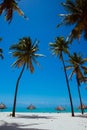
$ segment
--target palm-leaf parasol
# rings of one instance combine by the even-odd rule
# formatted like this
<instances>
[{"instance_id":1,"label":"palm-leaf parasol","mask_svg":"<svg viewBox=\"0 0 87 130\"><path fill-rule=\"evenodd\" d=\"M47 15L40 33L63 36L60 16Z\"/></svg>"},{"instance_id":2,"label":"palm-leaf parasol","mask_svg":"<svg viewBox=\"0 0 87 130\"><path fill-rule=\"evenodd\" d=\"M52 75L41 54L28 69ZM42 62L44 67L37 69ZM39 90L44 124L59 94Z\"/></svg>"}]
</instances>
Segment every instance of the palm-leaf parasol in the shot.
<instances>
[{"instance_id":1,"label":"palm-leaf parasol","mask_svg":"<svg viewBox=\"0 0 87 130\"><path fill-rule=\"evenodd\" d=\"M31 103L27 108L28 110L32 110L37 108L33 105Z\"/></svg>"},{"instance_id":2,"label":"palm-leaf parasol","mask_svg":"<svg viewBox=\"0 0 87 130\"><path fill-rule=\"evenodd\" d=\"M87 106L83 104L82 105L82 109L87 109ZM80 109L81 109L81 105L77 108Z\"/></svg>"},{"instance_id":3,"label":"palm-leaf parasol","mask_svg":"<svg viewBox=\"0 0 87 130\"><path fill-rule=\"evenodd\" d=\"M61 111L65 110L65 108L61 106L58 106L54 109Z\"/></svg>"},{"instance_id":4,"label":"palm-leaf parasol","mask_svg":"<svg viewBox=\"0 0 87 130\"><path fill-rule=\"evenodd\" d=\"M6 109L6 105L2 103L1 102L0 107L1 111L2 109Z\"/></svg>"}]
</instances>

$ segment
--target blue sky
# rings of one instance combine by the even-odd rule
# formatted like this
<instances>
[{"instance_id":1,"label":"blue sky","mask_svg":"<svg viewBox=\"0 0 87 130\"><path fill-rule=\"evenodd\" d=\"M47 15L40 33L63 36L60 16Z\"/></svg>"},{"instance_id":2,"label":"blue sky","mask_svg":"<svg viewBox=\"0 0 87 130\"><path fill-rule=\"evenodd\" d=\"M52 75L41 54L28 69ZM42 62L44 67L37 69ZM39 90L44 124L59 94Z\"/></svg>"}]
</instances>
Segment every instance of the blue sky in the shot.
<instances>
[{"instance_id":1,"label":"blue sky","mask_svg":"<svg viewBox=\"0 0 87 130\"><path fill-rule=\"evenodd\" d=\"M37 58L41 66L41 70L35 65L34 64L35 70L35 71L32 75L29 70L25 71L19 85L18 96L17 101L17 105L27 105L31 103L40 106L55 106L59 104L62 105L69 105L69 99L66 85L65 76L64 76L62 64L58 58L52 56L48 45L50 42L54 42L55 37L58 36L67 36L68 33L69 35L70 29L73 27L61 27L57 29L56 26L60 21L60 19L57 15L57 14L65 12L64 11L60 4L63 0L60 1L56 0L21 0L19 3L19 7L23 10L26 16L28 16L29 20L26 20L21 17L15 12L13 18L12 22L9 24L5 21L4 16L4 14L0 16L0 29L1 27L0 35L3 39L4 40L0 43L0 47L3 49L4 53L4 60L0 60L0 74L1 72L0 81L0 102L3 102L11 106L13 105L13 101L16 82L21 69L13 68L11 68L11 64L16 60L12 58L10 53L9 52L9 47L13 44L18 42L20 38L24 37L25 36L30 36L33 42L36 38L40 41L39 46L40 51L37 53L41 53L47 56L42 58ZM87 56L86 51L87 44L82 37L79 44L78 45L78 40L74 41L73 46L72 44L71 51L78 51L76 50L83 52L84 56ZM74 80L70 83L72 94L74 104L79 103L77 88L75 80ZM83 102L87 104L87 90L86 90L84 85L82 85L81 88L81 93L83 98Z\"/></svg>"}]
</instances>

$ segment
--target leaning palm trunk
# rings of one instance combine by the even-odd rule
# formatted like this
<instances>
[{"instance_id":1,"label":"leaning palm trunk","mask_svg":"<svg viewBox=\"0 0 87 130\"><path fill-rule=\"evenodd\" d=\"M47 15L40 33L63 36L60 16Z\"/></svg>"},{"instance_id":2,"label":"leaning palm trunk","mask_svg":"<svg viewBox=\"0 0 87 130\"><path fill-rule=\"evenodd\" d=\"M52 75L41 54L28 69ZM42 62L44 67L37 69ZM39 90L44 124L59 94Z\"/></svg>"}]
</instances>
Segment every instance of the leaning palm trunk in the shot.
<instances>
[{"instance_id":1,"label":"leaning palm trunk","mask_svg":"<svg viewBox=\"0 0 87 130\"><path fill-rule=\"evenodd\" d=\"M71 95L69 83L66 71L66 69L64 61L63 56L61 56L64 69L65 76L67 85L69 96L71 107L72 116L74 116L74 112L72 100L72 96Z\"/></svg>"},{"instance_id":2,"label":"leaning palm trunk","mask_svg":"<svg viewBox=\"0 0 87 130\"><path fill-rule=\"evenodd\" d=\"M83 106L82 101L80 90L80 86L78 84L77 89L78 87L78 92L80 101L81 111L82 114L84 114Z\"/></svg>"},{"instance_id":3,"label":"leaning palm trunk","mask_svg":"<svg viewBox=\"0 0 87 130\"><path fill-rule=\"evenodd\" d=\"M15 93L14 100L13 109L12 113L12 117L15 117L15 113L16 105L17 95L19 82L21 78L24 71L25 65L26 64L24 64L21 72L18 78L16 85Z\"/></svg>"}]
</instances>

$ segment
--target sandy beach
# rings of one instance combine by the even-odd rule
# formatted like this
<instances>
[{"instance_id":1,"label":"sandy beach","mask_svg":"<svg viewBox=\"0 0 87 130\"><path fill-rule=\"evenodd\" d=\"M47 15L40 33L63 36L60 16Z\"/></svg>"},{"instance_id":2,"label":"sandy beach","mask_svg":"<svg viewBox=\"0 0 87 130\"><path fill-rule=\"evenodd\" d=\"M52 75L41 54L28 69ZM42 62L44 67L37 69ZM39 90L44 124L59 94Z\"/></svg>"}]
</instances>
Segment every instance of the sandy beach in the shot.
<instances>
[{"instance_id":1,"label":"sandy beach","mask_svg":"<svg viewBox=\"0 0 87 130\"><path fill-rule=\"evenodd\" d=\"M10 116L10 112L0 112L0 130L87 130L87 114L84 114L83 116L79 113L77 114L76 112L75 117L71 117L71 114L69 113L16 113L16 117L12 117Z\"/></svg>"}]
</instances>

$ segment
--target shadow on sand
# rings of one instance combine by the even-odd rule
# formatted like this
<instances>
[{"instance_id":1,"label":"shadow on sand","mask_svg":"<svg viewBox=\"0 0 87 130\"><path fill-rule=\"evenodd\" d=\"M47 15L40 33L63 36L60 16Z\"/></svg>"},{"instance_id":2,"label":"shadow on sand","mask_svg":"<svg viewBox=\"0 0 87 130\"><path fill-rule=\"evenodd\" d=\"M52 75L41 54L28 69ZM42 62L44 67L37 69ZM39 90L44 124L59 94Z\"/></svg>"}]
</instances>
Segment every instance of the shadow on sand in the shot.
<instances>
[{"instance_id":1,"label":"shadow on sand","mask_svg":"<svg viewBox=\"0 0 87 130\"><path fill-rule=\"evenodd\" d=\"M0 130L46 130L48 129L43 129L31 128L30 129L29 126L38 125L40 124L36 123L38 124L34 123L26 125L23 125L15 123L10 123L12 124L5 122L2 121L2 125L0 125ZM27 127L29 128L25 128L26 127Z\"/></svg>"},{"instance_id":2,"label":"shadow on sand","mask_svg":"<svg viewBox=\"0 0 87 130\"><path fill-rule=\"evenodd\" d=\"M75 115L75 117L86 118L87 118L87 114L80 115L79 113L79 115Z\"/></svg>"},{"instance_id":3,"label":"shadow on sand","mask_svg":"<svg viewBox=\"0 0 87 130\"><path fill-rule=\"evenodd\" d=\"M33 115L18 115L17 118L22 118L35 119L52 119L54 117L49 116L51 117L47 116L43 116Z\"/></svg>"}]
</instances>

